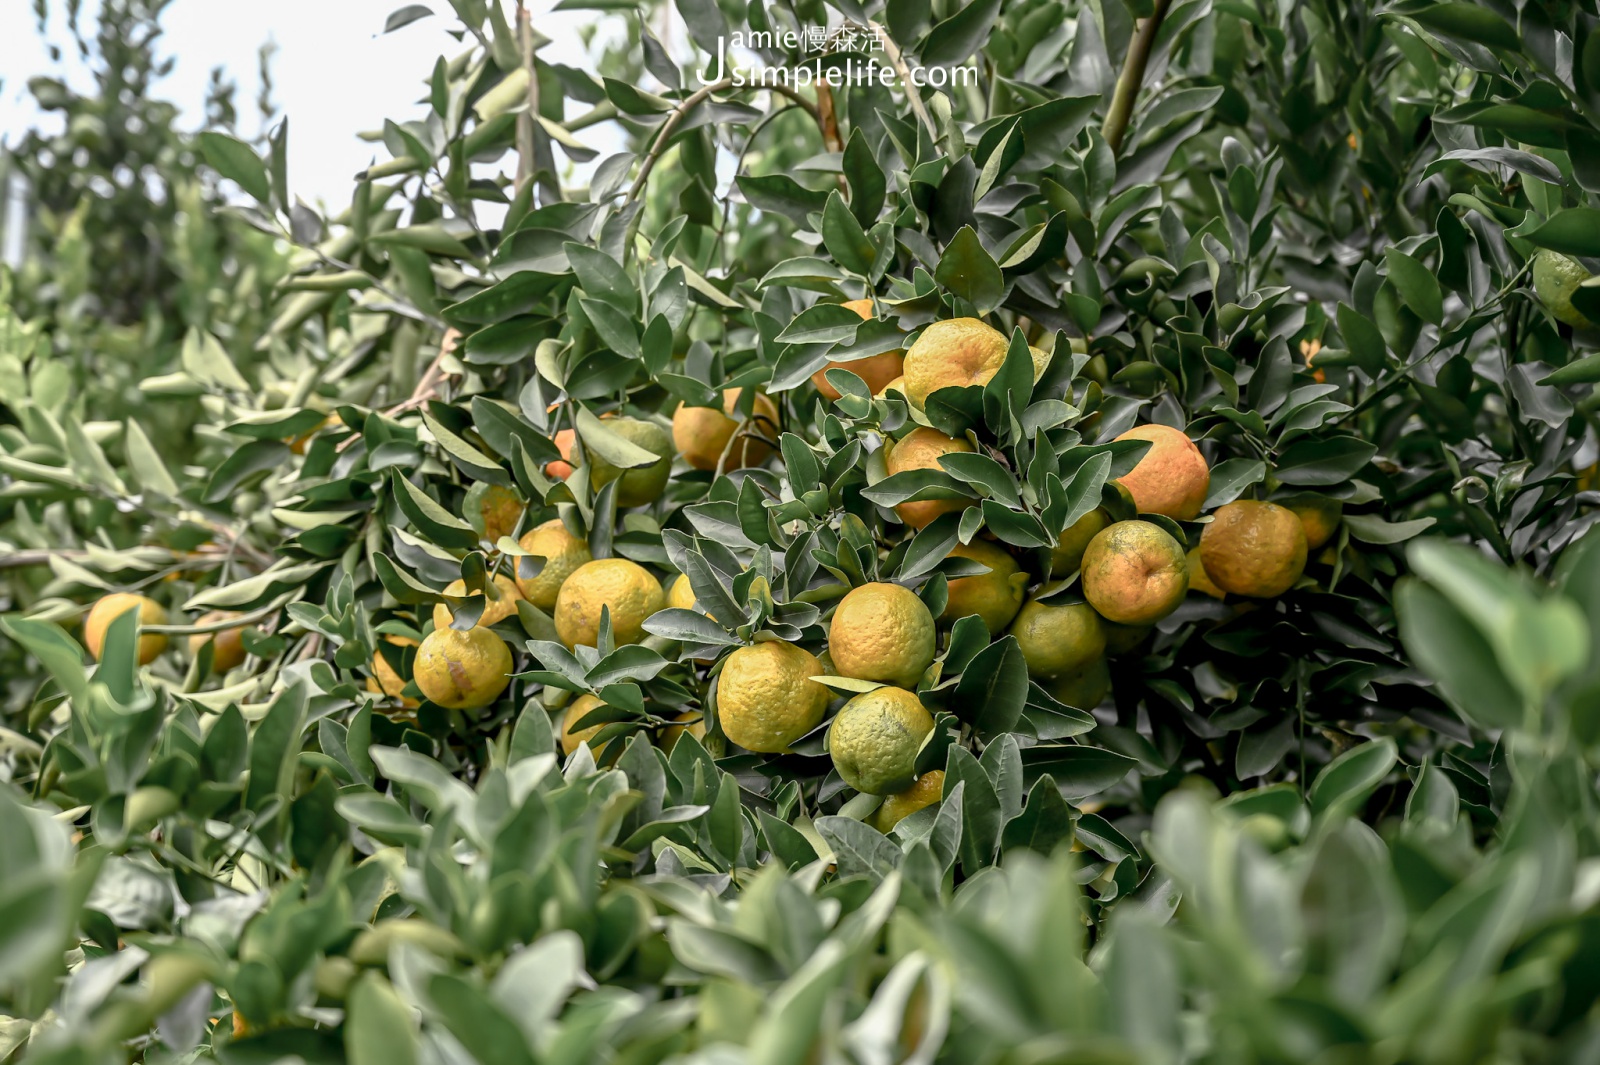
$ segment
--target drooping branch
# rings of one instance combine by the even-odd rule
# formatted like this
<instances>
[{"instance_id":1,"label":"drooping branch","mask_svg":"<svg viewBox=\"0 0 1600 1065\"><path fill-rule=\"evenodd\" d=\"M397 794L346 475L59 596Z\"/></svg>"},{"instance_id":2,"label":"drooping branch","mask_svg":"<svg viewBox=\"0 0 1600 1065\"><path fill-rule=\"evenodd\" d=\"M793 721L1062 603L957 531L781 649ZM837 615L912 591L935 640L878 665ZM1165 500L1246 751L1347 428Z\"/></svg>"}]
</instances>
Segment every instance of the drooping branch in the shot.
<instances>
[{"instance_id":1,"label":"drooping branch","mask_svg":"<svg viewBox=\"0 0 1600 1065\"><path fill-rule=\"evenodd\" d=\"M1124 66L1116 84L1112 101L1102 128L1102 135L1114 154L1119 152L1131 117L1134 104L1141 89L1150 55L1162 23L1170 6L1171 0L1155 0L1154 12L1139 24L1126 56Z\"/></svg>"}]
</instances>

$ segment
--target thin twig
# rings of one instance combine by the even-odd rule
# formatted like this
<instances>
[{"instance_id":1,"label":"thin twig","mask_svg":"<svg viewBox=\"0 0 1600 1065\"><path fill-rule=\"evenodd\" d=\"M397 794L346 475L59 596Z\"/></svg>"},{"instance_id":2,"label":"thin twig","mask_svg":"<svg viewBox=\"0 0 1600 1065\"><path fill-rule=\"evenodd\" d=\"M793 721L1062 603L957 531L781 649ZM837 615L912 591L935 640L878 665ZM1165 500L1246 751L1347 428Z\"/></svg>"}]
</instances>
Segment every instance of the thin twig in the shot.
<instances>
[{"instance_id":1,"label":"thin twig","mask_svg":"<svg viewBox=\"0 0 1600 1065\"><path fill-rule=\"evenodd\" d=\"M445 358L455 350L461 334L457 329L448 328L442 339L439 351L425 371L410 397L385 409L382 414L388 418L418 408L437 396L439 385L445 375L442 365ZM336 453L342 453L360 438L360 433L354 433L336 447Z\"/></svg>"},{"instance_id":2,"label":"thin twig","mask_svg":"<svg viewBox=\"0 0 1600 1065\"><path fill-rule=\"evenodd\" d=\"M1102 135L1114 154L1120 150L1138 93L1141 89L1149 58L1157 35L1172 0L1156 0L1152 14L1141 22L1127 53L1123 70L1116 84L1113 99L1102 129Z\"/></svg>"},{"instance_id":3,"label":"thin twig","mask_svg":"<svg viewBox=\"0 0 1600 1065\"><path fill-rule=\"evenodd\" d=\"M912 79L909 68L900 49L884 27L875 21L869 21L868 26L883 43L885 51L896 70L913 111L929 132L931 137L937 142L939 133L920 96Z\"/></svg>"},{"instance_id":4,"label":"thin twig","mask_svg":"<svg viewBox=\"0 0 1600 1065\"><path fill-rule=\"evenodd\" d=\"M626 196L625 203L632 203L641 195L652 171L664 152L669 140L683 120L692 110L715 93L734 87L737 79L729 77L703 87L684 99L664 121L652 143ZM806 100L790 87L776 84L747 83L744 87L757 90L765 89L786 96L805 108L812 117L821 123L818 107ZM642 205L629 224L624 241L624 256L631 256L643 214Z\"/></svg>"},{"instance_id":5,"label":"thin twig","mask_svg":"<svg viewBox=\"0 0 1600 1065\"><path fill-rule=\"evenodd\" d=\"M534 173L535 137L535 124L539 102L530 17L525 0L519 0L517 8L517 29L523 66L528 75L527 108L518 118L516 139L519 158L516 182L517 192L521 193Z\"/></svg>"}]
</instances>

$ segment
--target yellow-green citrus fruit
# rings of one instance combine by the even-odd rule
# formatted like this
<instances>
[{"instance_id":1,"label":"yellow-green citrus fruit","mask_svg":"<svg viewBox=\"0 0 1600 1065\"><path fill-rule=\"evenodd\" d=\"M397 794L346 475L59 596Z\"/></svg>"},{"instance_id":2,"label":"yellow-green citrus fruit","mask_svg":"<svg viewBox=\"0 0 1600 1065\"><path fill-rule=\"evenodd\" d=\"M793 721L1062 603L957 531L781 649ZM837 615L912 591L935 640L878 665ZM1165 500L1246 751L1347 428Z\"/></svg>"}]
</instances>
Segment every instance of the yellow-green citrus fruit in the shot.
<instances>
[{"instance_id":1,"label":"yellow-green citrus fruit","mask_svg":"<svg viewBox=\"0 0 1600 1065\"><path fill-rule=\"evenodd\" d=\"M676 716L675 723L662 728L659 739L659 745L663 751L670 752L682 736L686 734L694 737L697 741L704 742L707 730L704 715L696 711L684 711Z\"/></svg>"},{"instance_id":2,"label":"yellow-green citrus fruit","mask_svg":"<svg viewBox=\"0 0 1600 1065\"><path fill-rule=\"evenodd\" d=\"M611 558L587 562L579 567L561 586L555 606L554 619L558 637L570 649L578 645L597 646L603 607L609 610L614 641L617 646L638 642L644 635L643 622L664 606L664 593L657 579L641 566L626 559Z\"/></svg>"},{"instance_id":3,"label":"yellow-green citrus fruit","mask_svg":"<svg viewBox=\"0 0 1600 1065\"><path fill-rule=\"evenodd\" d=\"M406 684L406 680L389 662L380 651L374 654L371 664L371 673L366 682L367 690L399 699L405 707L414 709L419 705L418 701L401 694ZM417 641L406 637L386 635L382 638L391 645L396 647L417 646Z\"/></svg>"},{"instance_id":4,"label":"yellow-green citrus fruit","mask_svg":"<svg viewBox=\"0 0 1600 1065\"><path fill-rule=\"evenodd\" d=\"M929 395L940 388L987 384L1003 364L1009 345L1005 335L976 318L956 318L932 323L923 330L906 354L904 361L905 394L912 405L921 409Z\"/></svg>"},{"instance_id":5,"label":"yellow-green citrus fruit","mask_svg":"<svg viewBox=\"0 0 1600 1065\"><path fill-rule=\"evenodd\" d=\"M697 600L689 580L686 575L680 574L672 583L668 589L666 603L667 607L694 610Z\"/></svg>"},{"instance_id":6,"label":"yellow-green citrus fruit","mask_svg":"<svg viewBox=\"0 0 1600 1065\"><path fill-rule=\"evenodd\" d=\"M1104 509L1096 508L1085 515L1060 534L1057 545L1051 551L1050 577L1065 577L1075 572L1080 568L1083 555L1093 537L1110 523L1110 517Z\"/></svg>"},{"instance_id":7,"label":"yellow-green citrus fruit","mask_svg":"<svg viewBox=\"0 0 1600 1065\"><path fill-rule=\"evenodd\" d=\"M1052 605L1032 600L1023 606L1011 629L1012 635L1016 637L1030 676L1035 679L1053 678L1067 674L1104 655L1106 650L1105 623L1088 603Z\"/></svg>"},{"instance_id":8,"label":"yellow-green citrus fruit","mask_svg":"<svg viewBox=\"0 0 1600 1065\"><path fill-rule=\"evenodd\" d=\"M830 369L844 369L860 377L874 395L903 374L904 351L897 349L849 362L829 362L812 376L812 383L827 401L840 399L840 393L826 380L826 371ZM864 321L873 318L873 302L870 298L845 302L842 306L857 313Z\"/></svg>"},{"instance_id":9,"label":"yellow-green citrus fruit","mask_svg":"<svg viewBox=\"0 0 1600 1065\"><path fill-rule=\"evenodd\" d=\"M1300 520L1307 542L1308 552L1318 550L1332 539L1342 518L1343 502L1317 493L1302 493L1277 501L1294 513Z\"/></svg>"},{"instance_id":10,"label":"yellow-green citrus fruit","mask_svg":"<svg viewBox=\"0 0 1600 1065\"><path fill-rule=\"evenodd\" d=\"M545 560L539 572L530 578L516 577L516 585L525 599L546 612L554 608L561 585L579 567L593 559L587 541L571 534L560 519L551 519L522 535L518 545L531 555L539 556Z\"/></svg>"},{"instance_id":11,"label":"yellow-green citrus fruit","mask_svg":"<svg viewBox=\"0 0 1600 1065\"><path fill-rule=\"evenodd\" d=\"M953 622L962 617L975 614L981 618L992 635L1000 634L1021 609L1028 579L1014 558L1002 548L989 541L975 540L972 544L955 546L950 556L969 559L989 567L988 573L949 580L947 604L939 619L945 622Z\"/></svg>"},{"instance_id":12,"label":"yellow-green citrus fruit","mask_svg":"<svg viewBox=\"0 0 1600 1065\"><path fill-rule=\"evenodd\" d=\"M1187 589L1187 570L1184 546L1154 523L1134 520L1114 523L1093 537L1085 553L1081 573L1083 595L1094 609L1109 620L1128 625L1150 625L1171 613L1182 601Z\"/></svg>"},{"instance_id":13,"label":"yellow-green citrus fruit","mask_svg":"<svg viewBox=\"0 0 1600 1065\"><path fill-rule=\"evenodd\" d=\"M1091 710L1103 702L1111 690L1111 679L1108 664L1104 656L1091 661L1079 669L1051 681L1047 686L1048 693L1061 702L1080 710Z\"/></svg>"},{"instance_id":14,"label":"yellow-green citrus fruit","mask_svg":"<svg viewBox=\"0 0 1600 1065\"><path fill-rule=\"evenodd\" d=\"M576 724L593 710L602 705L603 701L593 694L583 694L574 700L565 711L559 736L559 742L564 754L570 756L575 753L578 747L593 740L603 727L604 723L577 729Z\"/></svg>"},{"instance_id":15,"label":"yellow-green citrus fruit","mask_svg":"<svg viewBox=\"0 0 1600 1065\"><path fill-rule=\"evenodd\" d=\"M1139 512L1157 514L1180 520L1192 520L1198 516L1209 491L1210 473L1206 461L1196 445L1180 430L1160 424L1145 424L1118 435L1117 440L1147 440L1152 444L1133 469L1118 480L1130 493Z\"/></svg>"},{"instance_id":16,"label":"yellow-green citrus fruit","mask_svg":"<svg viewBox=\"0 0 1600 1065\"><path fill-rule=\"evenodd\" d=\"M1572 298L1581 283L1592 275L1575 259L1549 249L1540 249L1535 253L1532 272L1533 286L1538 299L1557 320L1575 327L1587 329L1594 327L1589 319L1573 305Z\"/></svg>"},{"instance_id":17,"label":"yellow-green citrus fruit","mask_svg":"<svg viewBox=\"0 0 1600 1065\"><path fill-rule=\"evenodd\" d=\"M604 420L604 427L643 449L659 456L659 461L647 467L624 470L610 464L592 448L586 450L591 472L591 485L597 491L604 485L620 478L616 500L618 507L634 507L646 505L659 497L666 486L674 453L672 438L664 428L652 422L624 416Z\"/></svg>"},{"instance_id":18,"label":"yellow-green citrus fruit","mask_svg":"<svg viewBox=\"0 0 1600 1065\"><path fill-rule=\"evenodd\" d=\"M218 674L224 674L242 664L247 656L242 639L245 625L212 633L194 633L187 638L190 655L197 655L208 642L213 645L211 669ZM204 626L226 621L239 616L238 612L226 611L211 611L197 619L196 624Z\"/></svg>"},{"instance_id":19,"label":"yellow-green citrus fruit","mask_svg":"<svg viewBox=\"0 0 1600 1065\"><path fill-rule=\"evenodd\" d=\"M888 795L907 790L915 780L915 759L925 738L933 731L934 720L915 694L898 687L882 687L852 698L833 719L827 734L827 747L837 773L852 787L867 794Z\"/></svg>"},{"instance_id":20,"label":"yellow-green citrus fruit","mask_svg":"<svg viewBox=\"0 0 1600 1065\"><path fill-rule=\"evenodd\" d=\"M1304 571L1308 550L1304 529L1298 517L1286 508L1273 503L1251 500L1239 500L1219 508L1201 536L1200 553L1205 570L1217 587L1231 593L1258 598L1268 598L1280 595L1294 585Z\"/></svg>"},{"instance_id":21,"label":"yellow-green citrus fruit","mask_svg":"<svg viewBox=\"0 0 1600 1065\"><path fill-rule=\"evenodd\" d=\"M107 628L116 618L133 611L137 612L139 625L161 625L167 622L166 610L153 599L132 593L111 593L98 600L90 610L84 622L84 642L92 657L97 661L101 658ZM138 664L149 664L165 650L169 639L164 633L139 633L137 651Z\"/></svg>"},{"instance_id":22,"label":"yellow-green citrus fruit","mask_svg":"<svg viewBox=\"0 0 1600 1065\"><path fill-rule=\"evenodd\" d=\"M1199 546L1187 551L1186 562L1188 570L1188 590L1222 601L1226 596L1226 592L1215 584L1205 570Z\"/></svg>"},{"instance_id":23,"label":"yellow-green citrus fruit","mask_svg":"<svg viewBox=\"0 0 1600 1065\"><path fill-rule=\"evenodd\" d=\"M491 598L487 588L482 593L485 600L477 625L483 627L489 627L509 618L517 617L517 604L523 597L511 577L496 573L491 582L500 598ZM453 612L447 603L439 603L434 606L432 617L436 628L448 627L453 619ZM461 598L469 596L465 580L458 579L445 587L443 595Z\"/></svg>"},{"instance_id":24,"label":"yellow-green citrus fruit","mask_svg":"<svg viewBox=\"0 0 1600 1065\"><path fill-rule=\"evenodd\" d=\"M909 470L927 469L940 470L939 458L944 455L973 452L973 447L967 440L950 437L932 428L919 427L889 446L885 459L887 473L892 476ZM932 499L903 502L893 508L903 522L914 529L921 529L942 514L961 511L977 502L972 498Z\"/></svg>"},{"instance_id":25,"label":"yellow-green citrus fruit","mask_svg":"<svg viewBox=\"0 0 1600 1065\"><path fill-rule=\"evenodd\" d=\"M873 816L873 825L886 834L907 816L941 801L945 775L944 770L932 770L917 778L910 788L886 797Z\"/></svg>"},{"instance_id":26,"label":"yellow-green citrus fruit","mask_svg":"<svg viewBox=\"0 0 1600 1065\"><path fill-rule=\"evenodd\" d=\"M748 750L763 753L780 753L820 724L830 698L828 689L811 677L823 675L819 661L802 647L782 641L770 641L736 649L726 658L717 680L717 714L723 733L732 742Z\"/></svg>"},{"instance_id":27,"label":"yellow-green citrus fruit","mask_svg":"<svg viewBox=\"0 0 1600 1065\"><path fill-rule=\"evenodd\" d=\"M525 504L515 491L509 487L478 481L467 493L465 505L465 517L485 540L495 544L502 537L513 535L525 509Z\"/></svg>"},{"instance_id":28,"label":"yellow-green citrus fruit","mask_svg":"<svg viewBox=\"0 0 1600 1065\"><path fill-rule=\"evenodd\" d=\"M740 424L735 415L742 388L734 388L724 392L721 412L713 408L679 405L673 416L672 440L676 449L694 469L715 471L721 462L724 471L761 465L773 451L767 440L776 440L778 435L777 409L771 399L759 393L755 397L750 423L736 443L731 443Z\"/></svg>"},{"instance_id":29,"label":"yellow-green citrus fruit","mask_svg":"<svg viewBox=\"0 0 1600 1065\"><path fill-rule=\"evenodd\" d=\"M437 629L424 638L418 648L413 667L413 676L418 687L429 700L447 709L470 709L483 707L493 703L509 684L513 665L512 655L504 640L489 629L477 627L464 631L449 628Z\"/></svg>"},{"instance_id":30,"label":"yellow-green citrus fruit","mask_svg":"<svg viewBox=\"0 0 1600 1065\"><path fill-rule=\"evenodd\" d=\"M1106 639L1106 654L1111 655L1120 655L1133 650L1140 645L1153 629L1152 625L1126 625L1101 619Z\"/></svg>"},{"instance_id":31,"label":"yellow-green citrus fruit","mask_svg":"<svg viewBox=\"0 0 1600 1065\"><path fill-rule=\"evenodd\" d=\"M838 675L913 688L934 660L936 636L933 615L915 593L899 585L874 582L853 589L837 604L830 628L829 653Z\"/></svg>"}]
</instances>

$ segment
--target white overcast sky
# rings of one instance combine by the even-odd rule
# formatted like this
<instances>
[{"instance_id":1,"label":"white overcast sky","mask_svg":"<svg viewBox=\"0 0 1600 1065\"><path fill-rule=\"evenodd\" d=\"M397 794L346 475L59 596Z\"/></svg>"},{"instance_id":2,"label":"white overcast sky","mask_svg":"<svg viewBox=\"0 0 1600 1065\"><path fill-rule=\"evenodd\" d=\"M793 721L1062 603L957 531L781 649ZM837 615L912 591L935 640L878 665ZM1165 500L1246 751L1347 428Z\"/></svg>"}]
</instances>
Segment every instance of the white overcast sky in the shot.
<instances>
[{"instance_id":1,"label":"white overcast sky","mask_svg":"<svg viewBox=\"0 0 1600 1065\"><path fill-rule=\"evenodd\" d=\"M176 57L176 68L158 92L182 108L184 125L192 128L200 122L209 71L222 65L239 85L238 102L246 136L254 134L254 100L259 87L256 50L269 39L278 46L272 65L273 99L290 122L289 159L291 193L314 203L321 199L337 209L348 203L353 175L374 159L388 158L384 148L358 140L359 131L380 128L384 118L415 118L436 56L453 56L464 47L445 32L455 21L448 0L430 0L438 14L385 36L381 32L387 15L406 0L267 0L251 4L227 0L174 0L164 19L163 55ZM62 47L63 65L53 64L36 30L29 0L0 0L0 138L10 144L39 120L26 89L30 77L64 72L69 82L83 89L90 83L65 32L61 0L50 0L54 19L49 38ZM596 18L593 12L551 12L555 0L532 0L535 27L555 42L543 54L568 64L590 66L582 53L577 30ZM84 25L92 27L98 2L85 0Z\"/></svg>"}]
</instances>

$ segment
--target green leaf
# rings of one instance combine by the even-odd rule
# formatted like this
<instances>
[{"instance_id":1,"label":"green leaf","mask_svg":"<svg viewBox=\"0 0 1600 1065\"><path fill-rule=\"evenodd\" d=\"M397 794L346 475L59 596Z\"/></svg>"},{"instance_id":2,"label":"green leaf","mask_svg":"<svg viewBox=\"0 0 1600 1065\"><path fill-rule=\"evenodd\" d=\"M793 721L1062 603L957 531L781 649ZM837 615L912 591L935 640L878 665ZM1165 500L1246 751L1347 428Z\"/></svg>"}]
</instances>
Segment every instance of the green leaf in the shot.
<instances>
[{"instance_id":1,"label":"green leaf","mask_svg":"<svg viewBox=\"0 0 1600 1065\"><path fill-rule=\"evenodd\" d=\"M1372 544L1390 544L1402 542L1420 534L1436 524L1437 519L1430 517L1394 522L1389 522L1374 515L1358 514L1346 514L1343 518L1344 523L1349 529L1353 539Z\"/></svg>"},{"instance_id":2,"label":"green leaf","mask_svg":"<svg viewBox=\"0 0 1600 1065\"><path fill-rule=\"evenodd\" d=\"M606 426L605 422L596 417L585 407L579 406L577 410L576 427L584 447L611 465L620 469L640 469L654 466L662 462L662 457L630 441Z\"/></svg>"},{"instance_id":3,"label":"green leaf","mask_svg":"<svg viewBox=\"0 0 1600 1065\"><path fill-rule=\"evenodd\" d=\"M1023 750L1024 765L1031 772L1047 773L1055 778L1064 794L1070 799L1077 800L1096 794L1120 782L1138 764L1135 759L1101 748L1078 744L1056 745L1041 745Z\"/></svg>"},{"instance_id":4,"label":"green leaf","mask_svg":"<svg viewBox=\"0 0 1600 1065\"><path fill-rule=\"evenodd\" d=\"M878 251L860 223L847 207L841 194L836 189L830 192L823 209L822 234L825 247L839 264L863 277L870 276Z\"/></svg>"},{"instance_id":5,"label":"green leaf","mask_svg":"<svg viewBox=\"0 0 1600 1065\"><path fill-rule=\"evenodd\" d=\"M1386 346L1382 333L1372 320L1340 301L1337 307L1336 316L1338 327L1353 360L1362 370L1374 377L1381 373L1387 361Z\"/></svg>"},{"instance_id":6,"label":"green leaf","mask_svg":"<svg viewBox=\"0 0 1600 1065\"><path fill-rule=\"evenodd\" d=\"M953 67L961 64L980 47L988 36L1001 8L1001 0L979 0L959 8L955 14L935 25L921 45L920 59L923 67Z\"/></svg>"},{"instance_id":7,"label":"green leaf","mask_svg":"<svg viewBox=\"0 0 1600 1065\"><path fill-rule=\"evenodd\" d=\"M1016 638L1008 634L982 650L967 663L953 694L952 709L962 720L972 725L984 735L993 736L1008 732L1015 727L1027 702L1028 682L1027 666Z\"/></svg>"},{"instance_id":8,"label":"green leaf","mask_svg":"<svg viewBox=\"0 0 1600 1065\"><path fill-rule=\"evenodd\" d=\"M1572 255L1593 257L1600 256L1600 209L1587 207L1561 209L1544 222L1515 234L1535 245Z\"/></svg>"},{"instance_id":9,"label":"green leaf","mask_svg":"<svg viewBox=\"0 0 1600 1065\"><path fill-rule=\"evenodd\" d=\"M88 679L83 663L83 648L56 624L13 616L0 619L0 628L19 643L41 663L60 687L70 696L74 704L84 707L88 698Z\"/></svg>"},{"instance_id":10,"label":"green leaf","mask_svg":"<svg viewBox=\"0 0 1600 1065\"><path fill-rule=\"evenodd\" d=\"M1516 29L1492 9L1474 3L1458 2L1447 2L1404 8L1404 15L1428 29L1439 31L1441 36L1458 38L1520 54L1521 44Z\"/></svg>"},{"instance_id":11,"label":"green leaf","mask_svg":"<svg viewBox=\"0 0 1600 1065\"><path fill-rule=\"evenodd\" d=\"M1320 771L1313 781L1308 798L1314 814L1325 817L1357 814L1361 806L1394 767L1398 759L1397 746L1392 738L1384 737L1375 741L1359 745L1338 756Z\"/></svg>"},{"instance_id":12,"label":"green leaf","mask_svg":"<svg viewBox=\"0 0 1600 1065\"><path fill-rule=\"evenodd\" d=\"M857 126L852 131L843 153L842 166L851 191L850 206L853 215L863 227L870 227L876 220L884 205L887 185L886 179L861 128Z\"/></svg>"},{"instance_id":13,"label":"green leaf","mask_svg":"<svg viewBox=\"0 0 1600 1065\"><path fill-rule=\"evenodd\" d=\"M1325 486L1343 484L1365 467L1377 450L1377 446L1354 436L1335 436L1321 439L1305 439L1297 441L1282 451L1274 471L1278 479L1285 484Z\"/></svg>"},{"instance_id":14,"label":"green leaf","mask_svg":"<svg viewBox=\"0 0 1600 1065\"><path fill-rule=\"evenodd\" d=\"M469 549L477 545L479 538L477 531L467 522L451 514L440 504L397 471L390 478L392 496L401 510L427 539L440 546L448 548Z\"/></svg>"},{"instance_id":15,"label":"green leaf","mask_svg":"<svg viewBox=\"0 0 1600 1065\"><path fill-rule=\"evenodd\" d=\"M738 175L735 181L746 201L760 210L780 214L801 226L808 225L807 217L810 213L824 209L830 194L804 187L786 174L765 176Z\"/></svg>"},{"instance_id":16,"label":"green leaf","mask_svg":"<svg viewBox=\"0 0 1600 1065\"><path fill-rule=\"evenodd\" d=\"M166 465L138 423L129 417L123 439L123 445L128 451L128 462L133 468L133 474L139 481L139 487L145 491L174 499L178 496L178 481L174 481L171 473L166 472Z\"/></svg>"},{"instance_id":17,"label":"green leaf","mask_svg":"<svg viewBox=\"0 0 1600 1065\"><path fill-rule=\"evenodd\" d=\"M852 341L863 324L863 320L854 312L836 303L819 303L801 312L775 339L785 344L833 344Z\"/></svg>"},{"instance_id":18,"label":"green leaf","mask_svg":"<svg viewBox=\"0 0 1600 1065\"><path fill-rule=\"evenodd\" d=\"M438 1009L439 1019L471 1055L481 1062L494 1062L506 1065L536 1065L521 1030L508 1014L492 1003L484 992L461 977L445 973L434 974L428 984L428 994Z\"/></svg>"},{"instance_id":19,"label":"green leaf","mask_svg":"<svg viewBox=\"0 0 1600 1065\"><path fill-rule=\"evenodd\" d=\"M412 1010L382 975L368 971L357 980L347 996L344 1035L347 1058L351 1065L416 1065L419 1055Z\"/></svg>"},{"instance_id":20,"label":"green leaf","mask_svg":"<svg viewBox=\"0 0 1600 1065\"><path fill-rule=\"evenodd\" d=\"M1417 580L1405 578L1397 586L1395 595L1402 644L1418 666L1433 678L1446 698L1473 722L1484 728L1507 728L1519 724L1524 717L1522 697L1497 664L1495 650L1482 633L1439 592Z\"/></svg>"},{"instance_id":21,"label":"green leaf","mask_svg":"<svg viewBox=\"0 0 1600 1065\"><path fill-rule=\"evenodd\" d=\"M1438 325L1443 321L1442 291L1435 275L1417 259L1392 246L1384 251L1389 270L1389 280L1395 285L1403 302L1423 320Z\"/></svg>"},{"instance_id":22,"label":"green leaf","mask_svg":"<svg viewBox=\"0 0 1600 1065\"><path fill-rule=\"evenodd\" d=\"M1038 779L1029 792L1023 811L1004 825L1001 836L1002 853L1026 848L1045 855L1053 854L1057 847L1070 842L1072 837L1075 812L1062 796L1053 777L1047 774Z\"/></svg>"},{"instance_id":23,"label":"green leaf","mask_svg":"<svg viewBox=\"0 0 1600 1065\"><path fill-rule=\"evenodd\" d=\"M941 257L935 272L935 279L949 291L973 304L983 314L998 306L1005 292L1005 282L1000 267L983 247L975 231L969 226L963 226L951 240Z\"/></svg>"},{"instance_id":24,"label":"green leaf","mask_svg":"<svg viewBox=\"0 0 1600 1065\"><path fill-rule=\"evenodd\" d=\"M206 161L224 178L234 181L242 189L262 204L269 204L271 197L271 189L266 167L260 157L245 143L224 133L213 131L205 131L199 134L199 144Z\"/></svg>"},{"instance_id":25,"label":"green leaf","mask_svg":"<svg viewBox=\"0 0 1600 1065\"><path fill-rule=\"evenodd\" d=\"M818 817L814 823L818 832L832 849L840 876L864 875L876 882L888 876L898 867L901 857L900 848L882 834L858 820L840 816Z\"/></svg>"}]
</instances>

